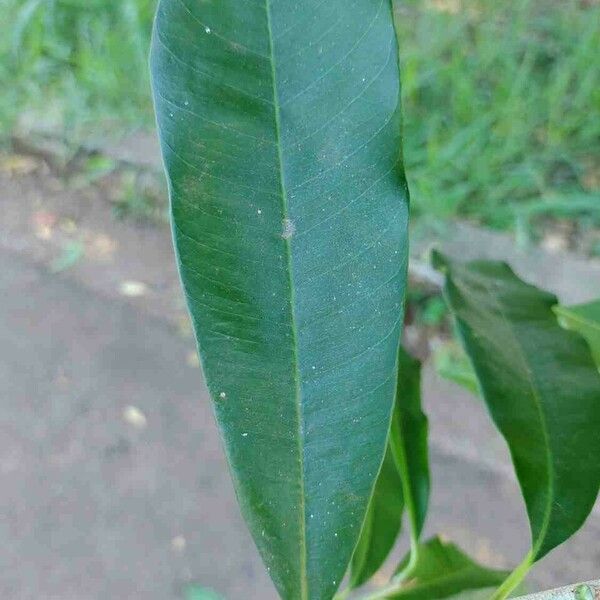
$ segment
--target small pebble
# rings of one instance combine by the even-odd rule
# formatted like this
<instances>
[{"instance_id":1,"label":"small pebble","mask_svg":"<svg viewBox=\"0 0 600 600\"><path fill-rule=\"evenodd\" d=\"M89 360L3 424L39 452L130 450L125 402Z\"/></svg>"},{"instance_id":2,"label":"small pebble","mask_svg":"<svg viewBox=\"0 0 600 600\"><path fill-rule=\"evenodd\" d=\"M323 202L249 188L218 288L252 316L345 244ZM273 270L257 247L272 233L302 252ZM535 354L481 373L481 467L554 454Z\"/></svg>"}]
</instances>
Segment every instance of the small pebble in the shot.
<instances>
[{"instance_id":1,"label":"small pebble","mask_svg":"<svg viewBox=\"0 0 600 600\"><path fill-rule=\"evenodd\" d=\"M186 546L186 540L183 536L179 535L178 535L171 540L171 545L173 550L179 553L181 553L185 550Z\"/></svg>"},{"instance_id":2,"label":"small pebble","mask_svg":"<svg viewBox=\"0 0 600 600\"><path fill-rule=\"evenodd\" d=\"M123 419L129 424L137 429L144 429L147 424L147 420L145 415L141 410L134 406L127 406L123 411Z\"/></svg>"}]
</instances>

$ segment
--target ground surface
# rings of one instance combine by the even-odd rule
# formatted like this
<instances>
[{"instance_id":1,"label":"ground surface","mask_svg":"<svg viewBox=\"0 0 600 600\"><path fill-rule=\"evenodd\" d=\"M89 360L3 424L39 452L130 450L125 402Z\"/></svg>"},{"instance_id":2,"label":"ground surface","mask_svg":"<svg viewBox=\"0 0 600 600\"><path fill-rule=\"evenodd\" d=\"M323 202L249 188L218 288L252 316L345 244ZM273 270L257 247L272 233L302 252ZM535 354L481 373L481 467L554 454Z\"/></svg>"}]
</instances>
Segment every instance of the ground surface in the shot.
<instances>
[{"instance_id":1,"label":"ground surface","mask_svg":"<svg viewBox=\"0 0 600 600\"><path fill-rule=\"evenodd\" d=\"M116 222L101 189L74 191L34 163L25 175L0 175L0 340L0 597L4 600L168 600L181 598L189 581L211 586L229 600L270 600L276 597L239 515L180 297L167 228ZM527 525L504 446L490 426L481 403L427 371L425 401L431 419L434 490L429 531L444 533L489 565L511 566L527 551ZM600 515L597 509L584 529L572 542L538 565L531 578L533 588L595 578L600 571ZM598 264L556 256L546 273L565 273L554 280L581 301L600 282ZM478 253L475 233L472 240L455 240L456 251ZM80 255L65 268L65 251L79 243ZM579 287L568 279L570 273L584 273Z\"/></svg>"}]
</instances>

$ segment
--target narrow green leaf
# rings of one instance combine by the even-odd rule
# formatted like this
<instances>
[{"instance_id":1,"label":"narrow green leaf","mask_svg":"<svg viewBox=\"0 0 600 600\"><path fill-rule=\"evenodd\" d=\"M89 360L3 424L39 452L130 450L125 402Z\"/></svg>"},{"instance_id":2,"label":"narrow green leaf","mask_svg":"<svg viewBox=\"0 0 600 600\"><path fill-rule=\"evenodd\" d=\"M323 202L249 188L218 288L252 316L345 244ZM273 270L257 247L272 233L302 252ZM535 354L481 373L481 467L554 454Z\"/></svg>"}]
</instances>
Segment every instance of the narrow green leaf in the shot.
<instances>
[{"instance_id":1,"label":"narrow green leaf","mask_svg":"<svg viewBox=\"0 0 600 600\"><path fill-rule=\"evenodd\" d=\"M600 370L600 299L588 303L567 307L559 305L554 307L554 309L559 318L560 323L566 328L577 332L586 339L591 349L593 357Z\"/></svg>"},{"instance_id":2,"label":"narrow green leaf","mask_svg":"<svg viewBox=\"0 0 600 600\"><path fill-rule=\"evenodd\" d=\"M518 584L532 563L563 542L581 527L594 504L600 483L600 409L600 377L585 342L577 335L560 327L552 310L557 301L555 297L521 281L505 263L480 261L464 265L452 263L438 254L434 259L446 273L445 295L456 320L465 349L472 362L491 416L508 444L526 505L532 532L532 550L500 592L498 597L504 597Z\"/></svg>"},{"instance_id":3,"label":"narrow green leaf","mask_svg":"<svg viewBox=\"0 0 600 600\"><path fill-rule=\"evenodd\" d=\"M327 600L333 596L349 563L383 457L394 395L407 263L407 191L400 155L399 69L391 0L296 0L222 0L215 2L160 0L154 29L151 66L159 135L169 184L174 237L180 270L197 337L206 380L214 402L242 511L281 596L286 600Z\"/></svg>"},{"instance_id":4,"label":"narrow green leaf","mask_svg":"<svg viewBox=\"0 0 600 600\"><path fill-rule=\"evenodd\" d=\"M454 544L443 541L437 536L419 545L418 560L412 567L408 568L412 558L407 555L398 567L398 572L404 574L403 580L373 595L372 599L434 600L451 596L464 592L494 587L498 585L504 580L508 573L504 571L489 569L478 564L465 554Z\"/></svg>"},{"instance_id":5,"label":"narrow green leaf","mask_svg":"<svg viewBox=\"0 0 600 600\"><path fill-rule=\"evenodd\" d=\"M427 437L428 427L427 420L421 409L420 396L420 363L401 348L400 352L395 406L388 447L382 468L376 484L359 542L353 556L350 583L350 587L358 587L367 581L382 565L393 547L401 527L402 514L406 496L414 546L417 544L426 516L429 492L429 475Z\"/></svg>"},{"instance_id":6,"label":"narrow green leaf","mask_svg":"<svg viewBox=\"0 0 600 600\"><path fill-rule=\"evenodd\" d=\"M355 588L361 586L376 573L385 561L394 545L400 531L404 504L402 489L402 482L389 446L384 460L369 506L358 543L353 555L351 566L350 587Z\"/></svg>"},{"instance_id":7,"label":"narrow green leaf","mask_svg":"<svg viewBox=\"0 0 600 600\"><path fill-rule=\"evenodd\" d=\"M470 590L494 587L500 584L508 575L507 571L491 569L480 565L470 558L455 544L445 541L436 536L420 545L418 562L412 570L406 573L407 577L404 583L404 589L396 595L391 595L390 598L412 598L420 600L433 600L437 598L443 598ZM411 558L407 556L399 566L398 571L404 572Z\"/></svg>"},{"instance_id":8,"label":"narrow green leaf","mask_svg":"<svg viewBox=\"0 0 600 600\"><path fill-rule=\"evenodd\" d=\"M428 450L428 421L421 407L421 363L409 355L402 347L399 356L397 393L390 434L390 445L400 473L403 484L404 499L411 528L411 542L414 553L416 552L419 538L423 528L428 508L430 485Z\"/></svg>"}]
</instances>

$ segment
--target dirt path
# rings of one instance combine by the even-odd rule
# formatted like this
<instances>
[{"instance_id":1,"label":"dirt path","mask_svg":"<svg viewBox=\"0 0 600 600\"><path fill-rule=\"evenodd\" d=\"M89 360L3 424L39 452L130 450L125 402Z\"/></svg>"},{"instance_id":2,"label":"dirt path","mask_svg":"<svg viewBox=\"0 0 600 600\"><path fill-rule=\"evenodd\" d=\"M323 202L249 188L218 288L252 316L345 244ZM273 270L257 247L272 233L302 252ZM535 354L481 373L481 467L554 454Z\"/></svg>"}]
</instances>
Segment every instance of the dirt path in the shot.
<instances>
[{"instance_id":1,"label":"dirt path","mask_svg":"<svg viewBox=\"0 0 600 600\"><path fill-rule=\"evenodd\" d=\"M276 597L239 515L194 350L175 271L168 228L116 221L105 189L95 188L74 191L46 172L33 172L22 176L0 175L2 218L0 225L0 450L0 529L4 543L0 547L0 597L7 600L102 600L106 599L161 600L182 598L185 586L192 580L213 587L229 600L268 600ZM427 368L425 402L431 419L434 490L429 531L445 533L486 563L509 567L526 551L528 539L526 521L503 443L495 434L480 402L441 380ZM548 586L596 577L600 568L600 517L597 513L573 542L543 561L531 578L535 585Z\"/></svg>"}]
</instances>

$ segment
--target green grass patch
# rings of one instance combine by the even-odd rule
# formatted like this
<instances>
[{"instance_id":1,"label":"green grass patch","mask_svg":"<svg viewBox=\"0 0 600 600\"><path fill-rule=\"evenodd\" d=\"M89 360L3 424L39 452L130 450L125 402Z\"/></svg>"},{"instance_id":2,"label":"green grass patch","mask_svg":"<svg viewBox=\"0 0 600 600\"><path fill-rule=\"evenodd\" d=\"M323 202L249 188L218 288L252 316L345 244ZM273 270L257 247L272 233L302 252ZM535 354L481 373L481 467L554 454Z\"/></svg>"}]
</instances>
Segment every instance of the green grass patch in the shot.
<instances>
[{"instance_id":1,"label":"green grass patch","mask_svg":"<svg viewBox=\"0 0 600 600\"><path fill-rule=\"evenodd\" d=\"M415 213L440 218L461 215L498 227L512 227L532 202L538 212L552 214L557 206L563 215L575 217L595 213L596 222L600 216L600 60L600 3L567 0L425 0L397 2L397 24L400 37L405 117L405 154Z\"/></svg>"},{"instance_id":2,"label":"green grass patch","mask_svg":"<svg viewBox=\"0 0 600 600\"><path fill-rule=\"evenodd\" d=\"M0 23L0 54L4 57L0 64L0 83L4 91L0 98L0 127L6 136L20 119L63 132L69 136L88 135L95 132L111 130L115 133L140 125L151 126L152 118L147 57L155 0L5 0L3 8L4 18Z\"/></svg>"},{"instance_id":3,"label":"green grass patch","mask_svg":"<svg viewBox=\"0 0 600 600\"><path fill-rule=\"evenodd\" d=\"M576 219L595 227L600 220L600 1L590 0L396 0L403 79L405 157L411 185L413 212L425 221L461 216L500 228L524 227L528 220L548 215ZM47 125L75 138L107 131L118 133L137 126L153 127L146 58L156 0L6 0L0 31L0 79L0 132L7 136L19 120Z\"/></svg>"}]
</instances>

